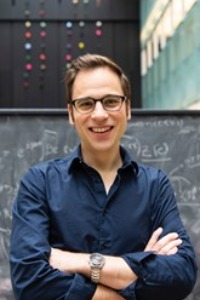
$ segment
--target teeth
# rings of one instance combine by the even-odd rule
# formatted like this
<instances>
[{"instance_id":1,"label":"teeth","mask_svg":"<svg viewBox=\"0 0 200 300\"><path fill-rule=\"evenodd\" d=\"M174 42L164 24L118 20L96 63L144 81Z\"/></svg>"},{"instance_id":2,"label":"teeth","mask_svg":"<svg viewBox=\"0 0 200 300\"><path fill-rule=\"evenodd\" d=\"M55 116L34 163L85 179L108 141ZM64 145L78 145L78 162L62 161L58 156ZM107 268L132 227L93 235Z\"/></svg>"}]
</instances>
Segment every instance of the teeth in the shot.
<instances>
[{"instance_id":1,"label":"teeth","mask_svg":"<svg viewBox=\"0 0 200 300\"><path fill-rule=\"evenodd\" d=\"M110 127L103 127L99 128L92 128L93 132L102 133L110 130Z\"/></svg>"}]
</instances>

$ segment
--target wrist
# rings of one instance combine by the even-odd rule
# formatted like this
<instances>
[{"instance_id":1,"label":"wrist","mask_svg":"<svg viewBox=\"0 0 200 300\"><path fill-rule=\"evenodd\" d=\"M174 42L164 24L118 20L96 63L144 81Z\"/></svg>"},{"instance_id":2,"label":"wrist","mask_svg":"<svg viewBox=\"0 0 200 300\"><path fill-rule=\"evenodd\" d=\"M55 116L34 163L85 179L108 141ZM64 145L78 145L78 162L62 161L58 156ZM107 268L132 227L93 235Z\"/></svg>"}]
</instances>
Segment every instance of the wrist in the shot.
<instances>
[{"instance_id":1,"label":"wrist","mask_svg":"<svg viewBox=\"0 0 200 300\"><path fill-rule=\"evenodd\" d=\"M90 277L90 266L88 265L89 255L90 254L78 253L71 253L73 254L72 261L73 269L73 273L79 273L85 276Z\"/></svg>"},{"instance_id":2,"label":"wrist","mask_svg":"<svg viewBox=\"0 0 200 300\"><path fill-rule=\"evenodd\" d=\"M102 254L98 253L92 253L89 257L89 264L91 268L91 281L93 281L95 283L99 283L101 275L101 271L105 263L105 258Z\"/></svg>"}]
</instances>

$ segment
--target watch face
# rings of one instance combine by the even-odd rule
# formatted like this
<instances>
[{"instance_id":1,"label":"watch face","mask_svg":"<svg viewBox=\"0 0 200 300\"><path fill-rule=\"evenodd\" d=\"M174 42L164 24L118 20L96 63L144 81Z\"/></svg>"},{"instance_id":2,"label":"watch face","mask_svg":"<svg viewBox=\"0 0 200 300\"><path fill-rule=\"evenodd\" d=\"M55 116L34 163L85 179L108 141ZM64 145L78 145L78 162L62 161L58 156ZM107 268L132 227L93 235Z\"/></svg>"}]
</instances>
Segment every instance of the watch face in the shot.
<instances>
[{"instance_id":1,"label":"watch face","mask_svg":"<svg viewBox=\"0 0 200 300\"><path fill-rule=\"evenodd\" d=\"M93 267L102 267L104 264L105 260L103 256L104 255L102 255L98 253L93 253L92 255L91 253L90 259L92 268Z\"/></svg>"}]
</instances>

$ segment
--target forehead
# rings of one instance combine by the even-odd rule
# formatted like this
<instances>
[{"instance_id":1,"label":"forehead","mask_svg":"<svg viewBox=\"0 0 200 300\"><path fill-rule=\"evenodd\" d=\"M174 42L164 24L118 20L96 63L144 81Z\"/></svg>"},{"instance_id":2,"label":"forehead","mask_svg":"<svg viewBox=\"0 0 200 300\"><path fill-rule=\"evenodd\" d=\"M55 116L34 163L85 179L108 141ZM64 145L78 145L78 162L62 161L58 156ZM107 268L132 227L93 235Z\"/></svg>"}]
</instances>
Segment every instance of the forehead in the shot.
<instances>
[{"instance_id":1,"label":"forehead","mask_svg":"<svg viewBox=\"0 0 200 300\"><path fill-rule=\"evenodd\" d=\"M122 94L123 92L120 79L118 75L112 70L108 67L97 67L97 68L79 71L75 79L72 92L73 98L78 98L88 96L101 97L107 94L115 94L117 93Z\"/></svg>"}]
</instances>

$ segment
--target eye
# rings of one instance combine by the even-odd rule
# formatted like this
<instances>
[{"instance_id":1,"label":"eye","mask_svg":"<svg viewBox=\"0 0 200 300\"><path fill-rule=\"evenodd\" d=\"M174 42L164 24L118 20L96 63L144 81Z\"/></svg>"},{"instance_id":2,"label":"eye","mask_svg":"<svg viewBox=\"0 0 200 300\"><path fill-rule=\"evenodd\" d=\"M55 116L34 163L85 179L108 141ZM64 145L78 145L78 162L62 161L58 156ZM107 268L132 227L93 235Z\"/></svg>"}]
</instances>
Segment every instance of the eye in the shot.
<instances>
[{"instance_id":1,"label":"eye","mask_svg":"<svg viewBox=\"0 0 200 300\"><path fill-rule=\"evenodd\" d=\"M94 104L92 99L82 99L78 101L77 100L76 106L81 109L84 110L91 109L89 108L93 107L93 103Z\"/></svg>"},{"instance_id":2,"label":"eye","mask_svg":"<svg viewBox=\"0 0 200 300\"><path fill-rule=\"evenodd\" d=\"M104 98L104 105L108 107L114 107L118 105L119 105L120 101L121 103L120 98L116 97L113 96L113 97Z\"/></svg>"}]
</instances>

